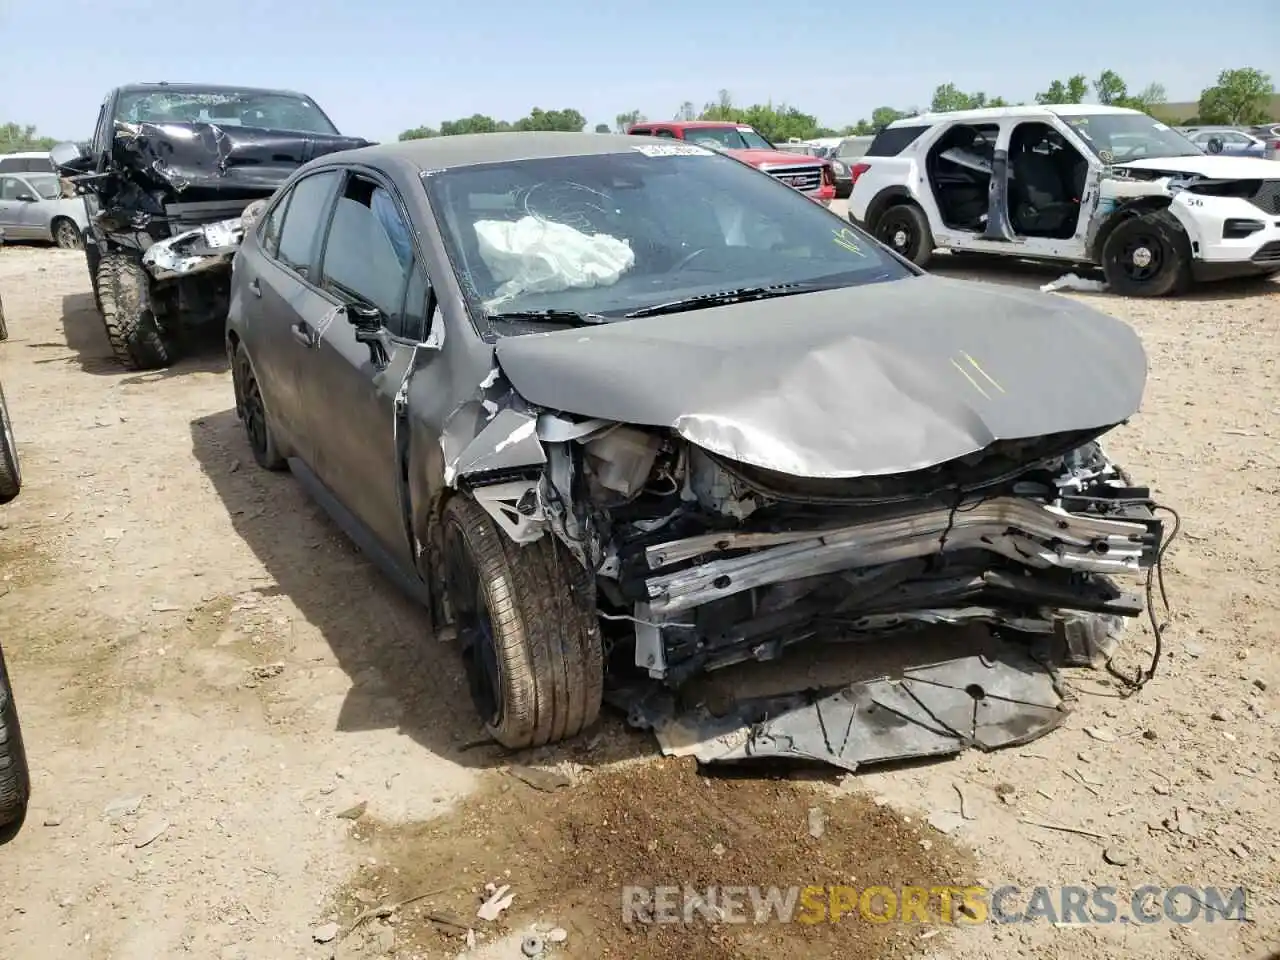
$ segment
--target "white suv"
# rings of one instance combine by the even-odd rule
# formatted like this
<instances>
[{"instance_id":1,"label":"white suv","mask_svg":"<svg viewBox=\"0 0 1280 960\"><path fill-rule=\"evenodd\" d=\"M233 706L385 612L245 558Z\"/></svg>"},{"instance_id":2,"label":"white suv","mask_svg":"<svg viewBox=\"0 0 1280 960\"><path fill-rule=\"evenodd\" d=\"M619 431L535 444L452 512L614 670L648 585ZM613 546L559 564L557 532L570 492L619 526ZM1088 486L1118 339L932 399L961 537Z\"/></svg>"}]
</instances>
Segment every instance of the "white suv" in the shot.
<instances>
[{"instance_id":1,"label":"white suv","mask_svg":"<svg viewBox=\"0 0 1280 960\"><path fill-rule=\"evenodd\" d=\"M883 129L853 170L849 217L902 255L923 266L937 248L1100 266L1113 290L1123 295L1158 296L1182 290L1192 281L1280 272L1280 162L1254 158L1206 154L1168 126L1136 110L1080 104L983 109L933 114L898 120Z\"/></svg>"}]
</instances>

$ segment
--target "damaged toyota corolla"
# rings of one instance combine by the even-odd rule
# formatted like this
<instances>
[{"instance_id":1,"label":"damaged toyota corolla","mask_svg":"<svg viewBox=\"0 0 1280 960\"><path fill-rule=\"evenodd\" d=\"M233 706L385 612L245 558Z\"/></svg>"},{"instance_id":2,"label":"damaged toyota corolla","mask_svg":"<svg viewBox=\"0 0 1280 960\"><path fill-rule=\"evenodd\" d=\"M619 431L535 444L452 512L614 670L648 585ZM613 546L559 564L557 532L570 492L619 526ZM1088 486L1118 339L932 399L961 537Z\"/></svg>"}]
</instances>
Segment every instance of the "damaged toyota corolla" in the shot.
<instances>
[{"instance_id":1,"label":"damaged toyota corolla","mask_svg":"<svg viewBox=\"0 0 1280 960\"><path fill-rule=\"evenodd\" d=\"M84 237L87 264L95 297L114 356L128 369L162 368L176 360L183 330L225 320L231 260L245 229L275 189L304 162L332 152L369 145L369 140L342 136L321 109L304 94L278 90L163 82L127 85L111 91L102 104L91 144L60 143L51 151L55 164L85 197L90 226Z\"/></svg>"},{"instance_id":2,"label":"damaged toyota corolla","mask_svg":"<svg viewBox=\"0 0 1280 960\"><path fill-rule=\"evenodd\" d=\"M521 133L454 137L366 148L312 161L283 186L237 253L227 334L237 408L256 459L265 468L289 468L369 555L429 608L439 634L457 639L489 735L511 748L543 744L575 734L597 718L608 673L669 685L743 659L769 659L808 637L877 635L921 623L980 621L1019 633L1066 633L1140 614L1144 605L1123 583L1151 571L1163 534L1149 495L1105 456L1097 440L1139 410L1147 373L1144 347L1128 325L1067 298L928 276L823 208L765 174L698 146L611 135Z\"/></svg>"}]
</instances>

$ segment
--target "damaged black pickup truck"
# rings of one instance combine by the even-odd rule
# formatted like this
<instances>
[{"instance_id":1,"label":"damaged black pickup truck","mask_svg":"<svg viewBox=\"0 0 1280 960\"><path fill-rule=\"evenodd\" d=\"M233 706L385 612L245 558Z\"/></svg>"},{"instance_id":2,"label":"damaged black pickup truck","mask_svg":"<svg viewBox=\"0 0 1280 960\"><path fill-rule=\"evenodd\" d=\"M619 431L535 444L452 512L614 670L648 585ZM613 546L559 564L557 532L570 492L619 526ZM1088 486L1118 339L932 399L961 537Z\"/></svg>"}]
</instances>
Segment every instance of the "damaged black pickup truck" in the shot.
<instances>
[{"instance_id":1,"label":"damaged black pickup truck","mask_svg":"<svg viewBox=\"0 0 1280 960\"><path fill-rule=\"evenodd\" d=\"M573 736L594 720L613 678L671 685L741 660L769 660L801 640L862 638L871 643L922 623L989 625L1016 635L1070 635L1075 626L1121 622L1144 611L1141 595L1121 585L1150 575L1165 542L1152 498L1105 455L1097 439L1138 412L1148 371L1143 345L1129 325L1080 303L1046 294L929 276L795 190L731 158L689 143L596 134L517 133L451 137L372 147L317 159L289 179L246 235L235 265L227 330L237 409L259 465L291 469L358 544L457 633L478 709L491 736L514 748Z\"/></svg>"},{"instance_id":2,"label":"damaged black pickup truck","mask_svg":"<svg viewBox=\"0 0 1280 960\"><path fill-rule=\"evenodd\" d=\"M115 358L131 370L164 368L176 359L185 328L223 321L226 313L231 259L256 209L295 169L315 157L368 144L367 140L342 136L320 107L303 94L280 90L163 82L126 85L111 91L102 104L91 144L59 144L52 152L55 164L85 197L90 227L85 236L85 252L94 294Z\"/></svg>"}]
</instances>

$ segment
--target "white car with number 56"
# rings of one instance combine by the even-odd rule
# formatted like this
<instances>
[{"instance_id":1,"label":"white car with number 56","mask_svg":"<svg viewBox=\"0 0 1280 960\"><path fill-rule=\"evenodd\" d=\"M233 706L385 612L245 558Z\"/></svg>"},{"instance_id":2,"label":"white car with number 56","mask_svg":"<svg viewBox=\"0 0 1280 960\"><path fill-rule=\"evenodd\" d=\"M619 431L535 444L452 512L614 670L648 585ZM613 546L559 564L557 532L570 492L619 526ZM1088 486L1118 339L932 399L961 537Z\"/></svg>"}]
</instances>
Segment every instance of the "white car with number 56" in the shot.
<instances>
[{"instance_id":1,"label":"white car with number 56","mask_svg":"<svg viewBox=\"0 0 1280 960\"><path fill-rule=\"evenodd\" d=\"M848 218L921 267L937 248L1099 266L1114 291L1127 296L1159 296L1182 291L1195 281L1280 273L1280 164L1263 159L1207 154L1177 132L1140 111L1090 104L985 108L900 119L884 128L852 171L853 182Z\"/></svg>"}]
</instances>

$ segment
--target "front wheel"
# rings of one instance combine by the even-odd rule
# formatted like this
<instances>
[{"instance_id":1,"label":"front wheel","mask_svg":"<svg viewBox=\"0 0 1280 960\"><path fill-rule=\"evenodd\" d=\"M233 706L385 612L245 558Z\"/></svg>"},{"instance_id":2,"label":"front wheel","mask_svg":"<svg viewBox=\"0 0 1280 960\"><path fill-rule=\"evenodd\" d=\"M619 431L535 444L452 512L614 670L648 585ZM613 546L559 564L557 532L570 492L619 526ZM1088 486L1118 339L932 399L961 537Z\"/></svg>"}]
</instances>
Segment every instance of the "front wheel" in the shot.
<instances>
[{"instance_id":1,"label":"front wheel","mask_svg":"<svg viewBox=\"0 0 1280 960\"><path fill-rule=\"evenodd\" d=\"M176 360L176 350L170 339L160 327L153 307L150 279L139 259L127 253L107 253L97 263L97 294L108 339L115 358L129 370L151 370L167 367Z\"/></svg>"},{"instance_id":2,"label":"front wheel","mask_svg":"<svg viewBox=\"0 0 1280 960\"><path fill-rule=\"evenodd\" d=\"M524 546L510 541L476 502L460 494L447 502L442 520L442 545L447 594L457 628L474 704L490 736L509 749L536 747L574 736L597 720L603 688L603 657L598 618L586 599L590 576L550 533Z\"/></svg>"},{"instance_id":3,"label":"front wheel","mask_svg":"<svg viewBox=\"0 0 1280 960\"><path fill-rule=\"evenodd\" d=\"M902 256L921 267L925 267L932 257L934 249L934 238L924 211L913 203L900 203L891 207L880 216L875 229L876 238Z\"/></svg>"},{"instance_id":4,"label":"front wheel","mask_svg":"<svg viewBox=\"0 0 1280 960\"><path fill-rule=\"evenodd\" d=\"M26 813L30 792L30 778L23 740L3 652L0 647L0 827L11 831L16 825L20 825Z\"/></svg>"},{"instance_id":5,"label":"front wheel","mask_svg":"<svg viewBox=\"0 0 1280 960\"><path fill-rule=\"evenodd\" d=\"M1185 230L1174 215L1166 209L1128 218L1117 225L1107 237L1102 248L1102 266L1105 277L1113 292L1124 296L1157 297L1185 291L1191 282L1190 247Z\"/></svg>"}]
</instances>

